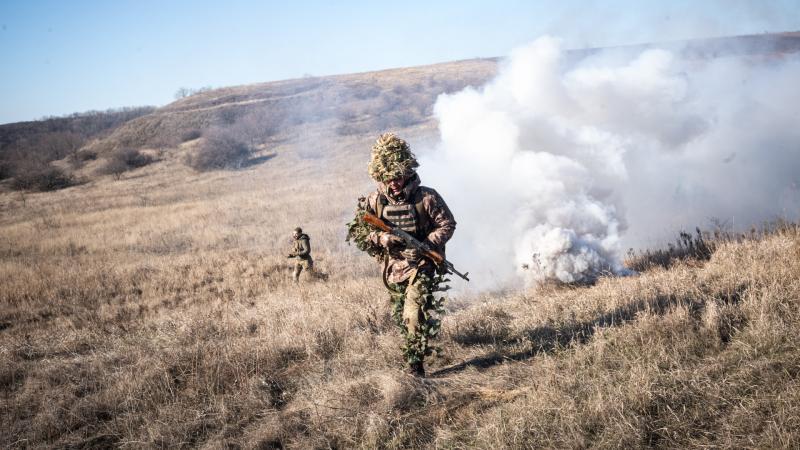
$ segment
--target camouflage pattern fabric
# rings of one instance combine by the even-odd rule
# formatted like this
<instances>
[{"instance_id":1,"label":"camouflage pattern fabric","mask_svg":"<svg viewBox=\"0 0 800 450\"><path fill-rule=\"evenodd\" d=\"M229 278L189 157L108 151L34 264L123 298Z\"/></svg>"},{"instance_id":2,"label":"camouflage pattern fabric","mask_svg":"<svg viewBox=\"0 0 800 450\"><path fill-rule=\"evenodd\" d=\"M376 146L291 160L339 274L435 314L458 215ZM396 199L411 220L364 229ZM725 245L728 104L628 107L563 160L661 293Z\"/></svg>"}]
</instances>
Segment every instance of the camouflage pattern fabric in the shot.
<instances>
[{"instance_id":1,"label":"camouflage pattern fabric","mask_svg":"<svg viewBox=\"0 0 800 450\"><path fill-rule=\"evenodd\" d=\"M300 275L304 269L310 273L313 269L313 261L310 259L306 260L301 260L296 263L293 272L293 277L294 281L299 281Z\"/></svg>"},{"instance_id":2,"label":"camouflage pattern fabric","mask_svg":"<svg viewBox=\"0 0 800 450\"><path fill-rule=\"evenodd\" d=\"M294 281L298 281L301 273L304 269L308 271L313 270L313 260L311 256L310 237L306 234L302 234L296 238L295 238L292 251L289 256L297 259L293 273L293 277Z\"/></svg>"},{"instance_id":3,"label":"camouflage pattern fabric","mask_svg":"<svg viewBox=\"0 0 800 450\"><path fill-rule=\"evenodd\" d=\"M421 202L422 212L427 216L425 227L420 229L414 236L418 239L425 242L432 248L444 256L446 255L445 243L452 237L456 227L456 222L449 208L439 194L433 189L420 185L420 179L415 173L407 182L400 196L390 194L385 183L380 183L377 190L366 199L364 209L372 214L377 214L377 205L381 197L386 199L390 203L400 204ZM394 283L399 283L409 278L417 270L427 271L432 273L435 269L432 261L406 252L387 252L389 259L389 280ZM380 233L373 230L367 237L374 245L380 246Z\"/></svg>"}]
</instances>

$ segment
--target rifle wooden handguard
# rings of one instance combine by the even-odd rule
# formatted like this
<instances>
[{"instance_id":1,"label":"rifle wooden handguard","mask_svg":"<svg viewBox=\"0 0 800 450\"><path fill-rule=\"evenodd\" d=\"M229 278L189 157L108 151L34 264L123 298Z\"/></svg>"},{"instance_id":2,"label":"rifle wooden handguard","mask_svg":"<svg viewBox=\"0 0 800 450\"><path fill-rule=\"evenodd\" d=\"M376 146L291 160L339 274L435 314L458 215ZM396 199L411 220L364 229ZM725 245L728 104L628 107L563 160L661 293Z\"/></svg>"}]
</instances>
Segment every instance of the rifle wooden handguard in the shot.
<instances>
[{"instance_id":1,"label":"rifle wooden handguard","mask_svg":"<svg viewBox=\"0 0 800 450\"><path fill-rule=\"evenodd\" d=\"M392 233L392 228L382 220L376 216L368 213L363 216L363 221L377 228L382 231ZM438 265L442 264L444 260L443 256L437 252L433 250L420 250L422 254L430 259Z\"/></svg>"},{"instance_id":2,"label":"rifle wooden handguard","mask_svg":"<svg viewBox=\"0 0 800 450\"><path fill-rule=\"evenodd\" d=\"M391 232L391 228L384 222L380 218L368 213L363 216L364 223L365 222L385 232Z\"/></svg>"}]
</instances>

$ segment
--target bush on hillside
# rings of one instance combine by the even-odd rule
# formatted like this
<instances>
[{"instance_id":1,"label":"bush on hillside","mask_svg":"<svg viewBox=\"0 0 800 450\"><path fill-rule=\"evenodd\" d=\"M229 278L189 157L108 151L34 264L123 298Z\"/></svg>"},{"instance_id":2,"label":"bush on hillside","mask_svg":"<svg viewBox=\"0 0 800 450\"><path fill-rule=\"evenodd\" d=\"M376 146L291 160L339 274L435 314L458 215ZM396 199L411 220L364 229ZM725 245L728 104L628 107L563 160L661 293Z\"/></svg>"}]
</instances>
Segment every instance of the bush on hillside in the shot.
<instances>
[{"instance_id":1,"label":"bush on hillside","mask_svg":"<svg viewBox=\"0 0 800 450\"><path fill-rule=\"evenodd\" d=\"M0 180L4 180L13 176L13 167L10 162L4 160L0 160Z\"/></svg>"},{"instance_id":2,"label":"bush on hillside","mask_svg":"<svg viewBox=\"0 0 800 450\"><path fill-rule=\"evenodd\" d=\"M377 97L381 94L383 90L380 86L372 84L364 83L358 83L358 84L351 86L350 89L354 98L360 100L365 100Z\"/></svg>"},{"instance_id":3,"label":"bush on hillside","mask_svg":"<svg viewBox=\"0 0 800 450\"><path fill-rule=\"evenodd\" d=\"M96 151L88 150L82 150L77 153L77 157L78 161L83 162L94 160L96 160L98 156Z\"/></svg>"},{"instance_id":4,"label":"bush on hillside","mask_svg":"<svg viewBox=\"0 0 800 450\"><path fill-rule=\"evenodd\" d=\"M335 128L337 135L342 136L350 136L365 133L372 131L371 127L367 124L360 124L348 122L343 122Z\"/></svg>"},{"instance_id":5,"label":"bush on hillside","mask_svg":"<svg viewBox=\"0 0 800 450\"><path fill-rule=\"evenodd\" d=\"M655 267L670 268L675 262L688 260L705 261L710 259L717 245L717 241L724 240L731 236L717 230L713 239L709 239L709 235L696 228L696 236L682 230L679 234L679 238L673 243L668 244L667 249L647 250L637 254L631 249L628 253L625 264L628 268L640 272Z\"/></svg>"},{"instance_id":6,"label":"bush on hillside","mask_svg":"<svg viewBox=\"0 0 800 450\"><path fill-rule=\"evenodd\" d=\"M73 176L60 168L44 164L45 165L31 167L24 170L18 169L16 175L11 183L11 187L16 190L53 191L76 185L77 181Z\"/></svg>"},{"instance_id":7,"label":"bush on hillside","mask_svg":"<svg viewBox=\"0 0 800 450\"><path fill-rule=\"evenodd\" d=\"M198 171L205 171L223 169L238 169L248 160L252 153L252 148L238 135L230 130L216 128L207 132L203 139L197 147L194 152L189 154L186 159L186 164L194 169Z\"/></svg>"},{"instance_id":8,"label":"bush on hillside","mask_svg":"<svg viewBox=\"0 0 800 450\"><path fill-rule=\"evenodd\" d=\"M149 165L156 160L148 154L143 153L139 150L131 148L121 148L112 153L107 163L101 172L105 174L112 174L118 179L124 172Z\"/></svg>"},{"instance_id":9,"label":"bush on hillside","mask_svg":"<svg viewBox=\"0 0 800 450\"><path fill-rule=\"evenodd\" d=\"M280 131L282 118L274 111L264 108L249 111L236 121L230 128L230 133L240 136L242 141L251 147L251 149L255 149L257 145L262 144Z\"/></svg>"},{"instance_id":10,"label":"bush on hillside","mask_svg":"<svg viewBox=\"0 0 800 450\"><path fill-rule=\"evenodd\" d=\"M192 130L185 131L181 136L181 142L186 142L200 138L202 134L201 130L197 129L190 129Z\"/></svg>"}]
</instances>

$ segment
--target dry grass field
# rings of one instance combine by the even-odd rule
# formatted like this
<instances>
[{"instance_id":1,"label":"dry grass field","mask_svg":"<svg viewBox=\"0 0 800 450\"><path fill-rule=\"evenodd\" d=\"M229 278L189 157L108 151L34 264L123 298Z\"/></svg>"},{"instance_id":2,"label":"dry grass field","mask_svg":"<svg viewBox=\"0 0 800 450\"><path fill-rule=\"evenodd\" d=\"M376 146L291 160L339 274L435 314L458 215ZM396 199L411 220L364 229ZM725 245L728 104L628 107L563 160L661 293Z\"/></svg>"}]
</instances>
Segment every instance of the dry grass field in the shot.
<instances>
[{"instance_id":1,"label":"dry grass field","mask_svg":"<svg viewBox=\"0 0 800 450\"><path fill-rule=\"evenodd\" d=\"M114 175L102 175L103 152L140 135L150 124L167 134L189 130L196 125L168 121L184 109L199 112L217 108L218 91L184 99L90 144L101 156L74 170L84 182L55 192L0 192L0 448L644 448L799 448L800 440L800 231L793 225L710 241L711 253L672 261L664 251L632 258L629 264L641 270L638 276L602 278L592 286L547 285L526 289L449 295L439 344L444 352L430 361L426 380L404 374L399 335L393 324L377 263L344 242L345 222L351 218L356 197L373 189L365 168L377 118L366 110L347 119L360 127L344 129L337 113L279 128L263 142L257 162L237 170L195 172L183 162L203 139L147 147L158 162ZM309 279L293 285L287 253L292 229L300 224L310 235L317 267L328 275L327 281ZM389 124L413 144L435 138L435 124L419 110L419 120ZM223 102L248 105L257 99L234 97ZM371 73L374 83L388 89L387 79ZM470 261L455 262L469 271Z\"/></svg>"},{"instance_id":2,"label":"dry grass field","mask_svg":"<svg viewBox=\"0 0 800 450\"><path fill-rule=\"evenodd\" d=\"M529 290L450 296L443 325L442 356L431 360L428 379L419 380L402 373L398 335L390 320L387 302L375 263L342 240L355 197L371 188L364 171L370 137L326 136L321 128L273 144L276 157L242 170L195 173L179 162L193 141L167 153L158 164L51 193L3 193L0 223L0 446L7 448L199 447L206 448L444 448L797 447L800 443L800 337L800 233L790 226L741 240L719 242L709 261L685 260L665 269L657 265L635 277L602 279L592 287L546 286ZM327 282L310 280L299 286L291 284L286 254L291 229L300 223L310 233L319 268L330 275ZM431 134L421 126L403 131L414 139ZM325 152L306 153L309 145L325 141Z\"/></svg>"}]
</instances>

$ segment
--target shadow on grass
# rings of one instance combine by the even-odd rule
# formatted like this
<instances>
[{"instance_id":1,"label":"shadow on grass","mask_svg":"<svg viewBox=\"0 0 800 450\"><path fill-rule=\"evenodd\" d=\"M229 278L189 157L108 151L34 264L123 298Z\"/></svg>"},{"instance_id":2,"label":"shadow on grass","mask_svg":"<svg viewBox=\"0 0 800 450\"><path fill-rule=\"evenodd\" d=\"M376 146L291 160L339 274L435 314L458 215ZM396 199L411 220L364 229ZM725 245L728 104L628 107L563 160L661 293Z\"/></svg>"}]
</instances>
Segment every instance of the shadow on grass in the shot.
<instances>
[{"instance_id":1,"label":"shadow on grass","mask_svg":"<svg viewBox=\"0 0 800 450\"><path fill-rule=\"evenodd\" d=\"M246 168L254 166L265 162L277 156L277 153L270 153L270 154L254 157L247 160L242 163L241 168Z\"/></svg>"},{"instance_id":2,"label":"shadow on grass","mask_svg":"<svg viewBox=\"0 0 800 450\"><path fill-rule=\"evenodd\" d=\"M528 343L529 348L522 351L507 352L497 351L428 373L430 377L440 377L460 372L470 367L485 369L509 361L521 361L530 359L541 353L551 353L560 348L587 343L598 329L623 325L635 319L640 312L646 311L663 316L677 305L686 305L693 316L698 317L706 305L706 301L672 295L659 295L652 299L636 301L602 315L590 321L570 323L559 326L543 325L526 331L523 336L505 344L511 346ZM717 298L727 304L738 304L748 285L742 284L730 293L718 295Z\"/></svg>"}]
</instances>

